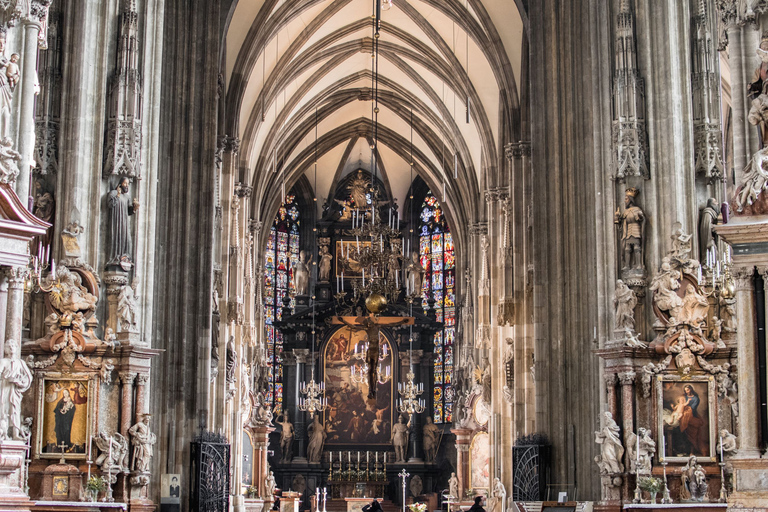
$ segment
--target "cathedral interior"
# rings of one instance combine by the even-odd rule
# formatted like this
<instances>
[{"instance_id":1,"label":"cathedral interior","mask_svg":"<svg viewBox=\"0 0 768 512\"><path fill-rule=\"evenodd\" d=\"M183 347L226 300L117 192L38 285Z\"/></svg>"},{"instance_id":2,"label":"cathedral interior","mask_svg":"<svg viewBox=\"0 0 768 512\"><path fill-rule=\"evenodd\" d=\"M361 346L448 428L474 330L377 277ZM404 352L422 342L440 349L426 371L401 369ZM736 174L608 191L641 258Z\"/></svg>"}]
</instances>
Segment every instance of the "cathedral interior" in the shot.
<instances>
[{"instance_id":1,"label":"cathedral interior","mask_svg":"<svg viewBox=\"0 0 768 512\"><path fill-rule=\"evenodd\" d=\"M489 512L627 510L768 510L768 343L768 46L768 0L0 0L0 511L327 512L466 511L476 503Z\"/></svg>"}]
</instances>

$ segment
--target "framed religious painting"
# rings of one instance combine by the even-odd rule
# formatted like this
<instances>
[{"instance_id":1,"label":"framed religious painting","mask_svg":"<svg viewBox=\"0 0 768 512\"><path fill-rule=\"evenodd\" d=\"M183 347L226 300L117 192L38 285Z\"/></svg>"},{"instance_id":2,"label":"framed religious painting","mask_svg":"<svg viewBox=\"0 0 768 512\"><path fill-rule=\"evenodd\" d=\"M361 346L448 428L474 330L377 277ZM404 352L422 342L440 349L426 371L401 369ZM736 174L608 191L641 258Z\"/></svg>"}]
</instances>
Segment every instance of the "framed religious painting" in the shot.
<instances>
[{"instance_id":1,"label":"framed religious painting","mask_svg":"<svg viewBox=\"0 0 768 512\"><path fill-rule=\"evenodd\" d=\"M357 241L336 241L336 253L335 257L336 265L336 277L341 279L342 275L346 279L358 279L362 278L362 268L358 260L358 246L360 250L371 246L371 242L367 241L358 243Z\"/></svg>"},{"instance_id":2,"label":"framed religious painting","mask_svg":"<svg viewBox=\"0 0 768 512\"><path fill-rule=\"evenodd\" d=\"M675 374L658 375L656 380L657 400L657 443L659 447L658 460L670 462L685 462L692 456L711 461L716 462L715 446L717 417L715 378L711 375L683 376Z\"/></svg>"},{"instance_id":3,"label":"framed religious painting","mask_svg":"<svg viewBox=\"0 0 768 512\"><path fill-rule=\"evenodd\" d=\"M384 334L379 332L379 358L375 400L368 399L368 371L365 359L368 343L366 332L345 327L341 327L330 335L322 350L323 380L325 384L328 406L323 412L322 418L327 436L325 446L338 445L353 447L362 443L385 445L390 446L392 427L397 421L393 405L393 378L397 380L394 366L399 360L393 352L391 340ZM310 439L310 447L314 443Z\"/></svg>"},{"instance_id":4,"label":"framed religious painting","mask_svg":"<svg viewBox=\"0 0 768 512\"><path fill-rule=\"evenodd\" d=\"M44 375L39 382L38 407L37 417L43 419L37 422L36 452L42 458L60 458L64 452L66 459L86 459L92 432L93 417L96 398L97 376L93 374L73 374L65 375L57 373Z\"/></svg>"}]
</instances>

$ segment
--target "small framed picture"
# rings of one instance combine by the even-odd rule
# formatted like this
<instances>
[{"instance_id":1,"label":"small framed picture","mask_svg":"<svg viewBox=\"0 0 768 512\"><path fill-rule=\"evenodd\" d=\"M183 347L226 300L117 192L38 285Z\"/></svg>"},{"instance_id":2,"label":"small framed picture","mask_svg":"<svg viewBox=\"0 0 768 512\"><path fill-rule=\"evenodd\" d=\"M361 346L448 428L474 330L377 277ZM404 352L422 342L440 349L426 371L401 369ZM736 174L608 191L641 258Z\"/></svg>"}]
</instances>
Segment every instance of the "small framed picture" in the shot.
<instances>
[{"instance_id":1,"label":"small framed picture","mask_svg":"<svg viewBox=\"0 0 768 512\"><path fill-rule=\"evenodd\" d=\"M715 450L717 418L716 395L714 375L683 376L675 375L657 375L657 402L659 461L678 462L685 462L692 456L716 462Z\"/></svg>"},{"instance_id":2,"label":"small framed picture","mask_svg":"<svg viewBox=\"0 0 768 512\"><path fill-rule=\"evenodd\" d=\"M38 418L42 418L37 427L36 452L42 458L59 458L64 453L67 459L86 459L93 421L93 401L91 397L96 397L97 376L85 374L64 375L56 373L46 375L40 380L38 400Z\"/></svg>"}]
</instances>

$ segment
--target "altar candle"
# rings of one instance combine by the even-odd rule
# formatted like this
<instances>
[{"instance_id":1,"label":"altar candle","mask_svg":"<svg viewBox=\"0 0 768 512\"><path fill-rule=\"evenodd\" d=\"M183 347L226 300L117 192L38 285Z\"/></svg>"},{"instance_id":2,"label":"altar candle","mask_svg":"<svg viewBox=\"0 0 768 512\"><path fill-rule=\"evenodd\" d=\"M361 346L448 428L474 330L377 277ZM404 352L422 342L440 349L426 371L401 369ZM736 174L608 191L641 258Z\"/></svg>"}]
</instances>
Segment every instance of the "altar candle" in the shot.
<instances>
[{"instance_id":1,"label":"altar candle","mask_svg":"<svg viewBox=\"0 0 768 512\"><path fill-rule=\"evenodd\" d=\"M640 469L639 466L639 460L640 440L639 430L638 428L638 433L636 436L637 440L636 457L636 474L639 474Z\"/></svg>"},{"instance_id":2,"label":"altar candle","mask_svg":"<svg viewBox=\"0 0 768 512\"><path fill-rule=\"evenodd\" d=\"M721 463L724 462L723 443L723 439L721 435L719 438L719 445L720 459Z\"/></svg>"},{"instance_id":3,"label":"altar candle","mask_svg":"<svg viewBox=\"0 0 768 512\"><path fill-rule=\"evenodd\" d=\"M366 464L370 463L369 462L369 451L366 451ZM721 442L721 447L722 445L722 440Z\"/></svg>"}]
</instances>

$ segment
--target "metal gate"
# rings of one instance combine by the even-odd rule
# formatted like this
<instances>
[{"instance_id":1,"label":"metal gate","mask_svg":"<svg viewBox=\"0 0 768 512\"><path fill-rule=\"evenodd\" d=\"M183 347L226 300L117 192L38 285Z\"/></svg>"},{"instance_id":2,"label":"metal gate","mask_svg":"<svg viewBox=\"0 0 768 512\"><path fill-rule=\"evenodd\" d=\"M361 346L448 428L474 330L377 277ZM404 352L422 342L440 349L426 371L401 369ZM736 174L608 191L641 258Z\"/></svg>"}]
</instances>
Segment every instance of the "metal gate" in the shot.
<instances>
[{"instance_id":1,"label":"metal gate","mask_svg":"<svg viewBox=\"0 0 768 512\"><path fill-rule=\"evenodd\" d=\"M514 502L535 501L542 501L544 497L548 475L548 457L549 447L545 445L523 445L513 447L513 490L512 494Z\"/></svg>"},{"instance_id":2,"label":"metal gate","mask_svg":"<svg viewBox=\"0 0 768 512\"><path fill-rule=\"evenodd\" d=\"M191 510L199 512L228 512L230 483L230 446L225 437L208 432L203 434L191 443L191 471L190 480L193 484L190 499Z\"/></svg>"}]
</instances>

